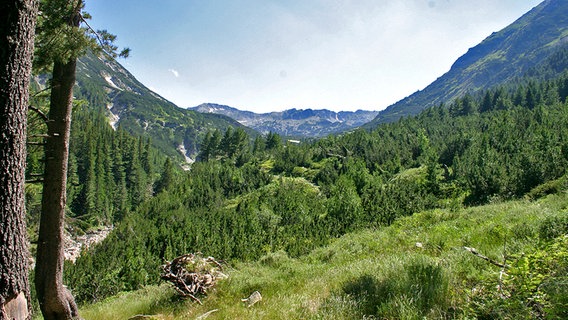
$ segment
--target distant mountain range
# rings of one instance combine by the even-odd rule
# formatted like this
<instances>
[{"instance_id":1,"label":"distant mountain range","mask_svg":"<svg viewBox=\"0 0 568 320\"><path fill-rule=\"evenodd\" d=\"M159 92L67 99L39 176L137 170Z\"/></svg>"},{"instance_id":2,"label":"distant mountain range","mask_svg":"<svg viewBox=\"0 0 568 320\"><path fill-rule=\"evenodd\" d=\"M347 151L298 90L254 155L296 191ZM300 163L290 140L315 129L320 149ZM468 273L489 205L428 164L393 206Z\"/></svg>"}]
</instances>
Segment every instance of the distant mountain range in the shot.
<instances>
[{"instance_id":1,"label":"distant mountain range","mask_svg":"<svg viewBox=\"0 0 568 320\"><path fill-rule=\"evenodd\" d=\"M490 36L478 45L472 48L455 62L449 71L423 90L415 93L380 112L371 111L335 112L327 110L297 109L260 114L211 103L204 104L190 109L182 109L150 90L138 81L122 66L114 60L89 54L79 60L77 72L78 97L88 100L92 106L101 108L107 114L111 125L122 128L136 136L143 135L151 137L152 143L166 154L189 161L197 154L202 137L209 131L215 129L224 130L228 127L243 127L253 137L260 133L274 132L287 137L303 138L308 137L320 137L353 129L360 126L371 129L382 123L391 122L406 116L415 115L429 107L449 102L468 93L473 93L513 81L526 81L527 77L553 77L566 70L568 61L559 64L553 57L563 51L568 52L568 0L546 0L506 28Z\"/></svg>"},{"instance_id":2,"label":"distant mountain range","mask_svg":"<svg viewBox=\"0 0 568 320\"><path fill-rule=\"evenodd\" d=\"M379 113L370 111L342 112L335 112L327 110L291 110L261 114L239 110L230 107L213 104L203 104L195 108L185 109L179 107L149 89L141 83L125 68L115 60L90 53L78 60L76 97L87 100L92 107L97 107L107 114L110 123L115 129L120 127L135 136L147 135L158 149L170 156L189 162L196 158L201 140L208 131L218 129L223 131L230 126L245 128L250 137L254 137L260 133L274 132L286 137L300 138L319 137L348 130L362 125L372 120Z\"/></svg>"},{"instance_id":3,"label":"distant mountain range","mask_svg":"<svg viewBox=\"0 0 568 320\"><path fill-rule=\"evenodd\" d=\"M270 132L277 133L283 136L300 138L311 137L322 137L330 134L342 132L358 127L374 119L378 112L358 110L354 112L336 112L328 110L296 109L291 109L279 112L264 113L260 114L247 111L242 111L228 106L209 103L206 103L190 109L203 113L211 113L224 115L232 118L244 125L254 129L263 134Z\"/></svg>"},{"instance_id":4,"label":"distant mountain range","mask_svg":"<svg viewBox=\"0 0 568 320\"><path fill-rule=\"evenodd\" d=\"M381 123L396 121L402 117L417 114L426 108L451 101L468 93L473 93L526 76L540 64L546 62L547 58L568 47L568 0L546 0L504 29L491 35L478 45L472 48L455 62L449 71L423 90L419 91L381 111L376 118L365 127L371 128Z\"/></svg>"}]
</instances>

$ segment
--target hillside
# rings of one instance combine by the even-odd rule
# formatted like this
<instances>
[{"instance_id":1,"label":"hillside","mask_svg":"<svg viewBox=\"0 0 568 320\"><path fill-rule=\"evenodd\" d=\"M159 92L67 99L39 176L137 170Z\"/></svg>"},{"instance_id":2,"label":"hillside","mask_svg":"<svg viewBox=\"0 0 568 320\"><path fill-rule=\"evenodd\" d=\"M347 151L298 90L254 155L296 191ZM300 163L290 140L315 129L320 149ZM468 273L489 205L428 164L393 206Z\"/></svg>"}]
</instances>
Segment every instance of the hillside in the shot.
<instances>
[{"instance_id":1,"label":"hillside","mask_svg":"<svg viewBox=\"0 0 568 320\"><path fill-rule=\"evenodd\" d=\"M453 64L450 70L424 89L411 95L381 111L377 117L366 127L373 127L380 123L396 121L402 117L417 114L426 108L449 102L468 93L473 93L515 80L526 76L529 71L533 70L556 52L567 49L568 33L568 2L561 0L546 0L532 10L504 29L491 35L478 45L470 49Z\"/></svg>"},{"instance_id":2,"label":"hillside","mask_svg":"<svg viewBox=\"0 0 568 320\"><path fill-rule=\"evenodd\" d=\"M539 306L552 318L566 318L566 280L567 261L566 236L557 237L568 232L567 223L568 194L565 189L561 194L549 196L534 202L516 201L458 210L440 210L426 211L400 220L388 227L361 231L345 235L327 246L319 248L300 258L291 258L284 252L269 253L255 262L230 264L228 269L229 279L221 281L216 290L199 305L189 300L177 300L175 291L169 285L151 286L132 293L123 294L83 308L81 313L87 319L127 319L135 315L154 315L153 319L195 319L209 312L207 319L356 319L376 317L381 319L500 318L539 318ZM505 275L500 275L500 268L468 252L466 247L473 247L491 259L511 265ZM524 266L522 256L536 265L537 259L550 262L549 269L532 269L531 279ZM263 300L248 309L240 300L256 290L262 293ZM547 294L546 300L557 304L545 304L538 298L538 294ZM526 299L537 299L534 305L522 306ZM508 298L499 297L499 284ZM545 251L557 245L558 251ZM543 286L538 291L531 283Z\"/></svg>"},{"instance_id":3,"label":"hillside","mask_svg":"<svg viewBox=\"0 0 568 320\"><path fill-rule=\"evenodd\" d=\"M229 117L215 114L205 114L180 108L147 88L142 84L127 70L115 60L88 54L78 60L77 71L77 97L87 100L93 108L102 108L107 115L110 123L114 128L120 127L134 136L141 136L150 137L153 145L170 157L174 157L180 161L194 159L198 151L200 141L208 131L216 129L224 130L229 127L237 127L242 128L253 136L257 134L253 130L245 127Z\"/></svg>"},{"instance_id":4,"label":"hillside","mask_svg":"<svg viewBox=\"0 0 568 320\"><path fill-rule=\"evenodd\" d=\"M523 199L527 203L551 194L563 194L566 189L566 169L568 165L568 113L568 75L559 78L506 90L498 88L483 96L458 99L451 106L430 108L416 117L380 126L373 131L359 130L340 136L332 136L309 143L297 144L278 141L276 136L257 137L253 146L234 149L227 133L215 147L215 157L207 157L195 163L190 171L182 175L173 175L148 199L117 223L107 239L77 259L75 264L66 269L66 281L78 301L85 303L98 301L124 292L158 284L161 264L185 253L196 252L235 264L289 257L302 261L347 234L368 229L381 230L415 215L451 217L472 207ZM424 226L420 238L413 238L415 230L408 233L395 228L401 237L432 246L424 268L445 274L452 271L437 267L445 261L431 260L458 243L462 246L474 246L485 254L491 254L491 247L482 247L474 237L455 233L459 230L467 231L468 223L442 227L442 236ZM542 227L526 217L521 220L502 217L500 212L484 208L472 214L472 227L496 217L495 228L484 227L483 232L501 233L504 220L515 224L506 244L514 250L520 250L511 239L536 243L536 231ZM455 296L443 290L439 300L418 306L403 297L412 293L411 288L401 288L392 300L405 304L420 315L432 317L441 312L450 317ZM353 302L340 295L317 301L332 308L348 307ZM566 215L566 205L560 204L536 213ZM257 289L254 279L235 295L245 296ZM360 273L369 272L380 288L381 274L370 265ZM333 257L326 254L322 259L321 271L333 267ZM406 265L404 261L393 273L403 275ZM275 277L289 279L295 275L293 270ZM309 289L309 284L285 282ZM480 266L476 264L469 269L475 275ZM480 315L491 310L468 310ZM246 271L262 276L261 269ZM476 288L475 283L466 283L469 290ZM428 221L432 224L439 220L435 217ZM516 225L521 221L527 226Z\"/></svg>"},{"instance_id":5,"label":"hillside","mask_svg":"<svg viewBox=\"0 0 568 320\"><path fill-rule=\"evenodd\" d=\"M315 138L327 136L327 135L347 131L360 126L372 120L379 113L374 111L366 111L360 110L353 112L336 112L328 110L296 109L289 109L284 111L259 114L248 111L242 111L228 106L206 103L190 109L203 113L212 113L225 115L234 119L240 123L264 134L271 132L276 133L283 136L301 138Z\"/></svg>"}]
</instances>

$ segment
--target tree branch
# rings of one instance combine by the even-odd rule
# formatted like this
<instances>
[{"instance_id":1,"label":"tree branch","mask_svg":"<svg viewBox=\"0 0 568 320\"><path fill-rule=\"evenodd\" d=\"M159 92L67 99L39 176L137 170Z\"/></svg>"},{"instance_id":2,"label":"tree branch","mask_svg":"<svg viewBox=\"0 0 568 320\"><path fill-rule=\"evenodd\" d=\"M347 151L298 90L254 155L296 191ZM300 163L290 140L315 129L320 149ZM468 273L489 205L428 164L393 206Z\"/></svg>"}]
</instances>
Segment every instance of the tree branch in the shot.
<instances>
[{"instance_id":1,"label":"tree branch","mask_svg":"<svg viewBox=\"0 0 568 320\"><path fill-rule=\"evenodd\" d=\"M31 97L36 97L40 94L47 91L52 89L52 87L50 86L47 87L33 94Z\"/></svg>"},{"instance_id":2,"label":"tree branch","mask_svg":"<svg viewBox=\"0 0 568 320\"><path fill-rule=\"evenodd\" d=\"M45 181L42 179L38 179L34 180L26 180L25 183L33 184L36 183L42 183Z\"/></svg>"},{"instance_id":3,"label":"tree branch","mask_svg":"<svg viewBox=\"0 0 568 320\"><path fill-rule=\"evenodd\" d=\"M496 261L478 252L477 251L475 248L469 247L464 246L463 248L478 257L496 266L500 267L504 269L510 267L506 264L503 264Z\"/></svg>"},{"instance_id":4,"label":"tree branch","mask_svg":"<svg viewBox=\"0 0 568 320\"><path fill-rule=\"evenodd\" d=\"M115 51L119 48L111 44L114 40L115 36L111 35L109 36L113 37L109 40L104 40L99 32L93 29L84 17L80 15L81 20L87 27L94 36L99 44L99 49L110 57L115 58L118 56L121 57L127 57L130 50L128 48L124 49L121 53L117 54ZM105 31L102 31L106 34L109 34ZM109 47L112 50L108 50Z\"/></svg>"},{"instance_id":5,"label":"tree branch","mask_svg":"<svg viewBox=\"0 0 568 320\"><path fill-rule=\"evenodd\" d=\"M39 115L42 120L47 123L48 121L49 123L49 119L45 113L38 108L35 107L30 105L28 108L29 109L35 112Z\"/></svg>"},{"instance_id":6,"label":"tree branch","mask_svg":"<svg viewBox=\"0 0 568 320\"><path fill-rule=\"evenodd\" d=\"M101 49L106 53L108 54L104 48L104 43L99 34L99 33L92 28L87 21L83 16L84 15L80 15L81 20L87 27L95 36L100 45Z\"/></svg>"}]
</instances>

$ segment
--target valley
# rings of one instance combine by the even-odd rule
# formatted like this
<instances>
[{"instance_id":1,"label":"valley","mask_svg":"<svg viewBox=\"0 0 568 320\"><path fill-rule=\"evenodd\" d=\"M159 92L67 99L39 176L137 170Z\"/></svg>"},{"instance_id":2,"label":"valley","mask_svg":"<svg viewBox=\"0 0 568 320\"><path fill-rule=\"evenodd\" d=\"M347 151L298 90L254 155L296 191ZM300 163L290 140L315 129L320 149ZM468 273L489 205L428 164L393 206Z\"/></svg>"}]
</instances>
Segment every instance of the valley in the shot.
<instances>
[{"instance_id":1,"label":"valley","mask_svg":"<svg viewBox=\"0 0 568 320\"><path fill-rule=\"evenodd\" d=\"M498 32L494 32L455 61L450 70L426 87L380 111L334 111L303 106L272 112L253 112L211 102L183 109L140 82L119 60L114 35L91 29L81 5L75 6L80 28L64 22L57 28L59 2L41 1L35 65L63 55L61 47L77 55L74 83L69 81L68 117L51 118L57 108L51 95L62 87L57 81L57 67L32 70L26 129L22 134L27 146L22 162L22 223L31 257L55 257L55 275L40 273L25 279L25 285L41 284L25 296L34 319L63 318L111 319L568 319L568 3L563 0L546 0ZM45 182L47 163L57 158L48 143L63 136L62 176L57 186ZM46 311L45 287L54 277L66 307L52 314ZM46 196L62 189L60 216L46 216ZM276 67L279 85L294 77L293 69ZM49 131L71 118L69 135ZM204 260L180 259L174 269L167 263L190 253ZM49 230L54 237L45 241L45 222L61 221ZM185 76L173 66L166 73L180 81ZM172 286L162 279L195 279ZM4 302L11 299L0 296L0 319L5 319ZM202 64L213 73L219 67L207 60ZM188 94L206 79L194 78ZM236 67L226 72L228 77L243 71ZM45 248L48 243L62 252L49 252ZM50 27L56 36L43 38ZM430 1L427 8L434 10L436 2ZM66 63L74 67L74 55Z\"/></svg>"}]
</instances>

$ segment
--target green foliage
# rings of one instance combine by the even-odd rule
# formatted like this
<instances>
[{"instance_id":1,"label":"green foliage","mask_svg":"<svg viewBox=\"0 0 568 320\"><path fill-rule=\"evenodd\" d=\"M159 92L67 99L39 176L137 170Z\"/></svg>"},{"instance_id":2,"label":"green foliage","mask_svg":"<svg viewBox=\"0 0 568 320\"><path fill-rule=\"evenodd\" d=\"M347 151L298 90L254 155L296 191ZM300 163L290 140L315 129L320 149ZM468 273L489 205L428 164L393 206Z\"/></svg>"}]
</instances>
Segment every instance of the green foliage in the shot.
<instances>
[{"instance_id":1,"label":"green foliage","mask_svg":"<svg viewBox=\"0 0 568 320\"><path fill-rule=\"evenodd\" d=\"M539 230L539 234L540 238L548 241L564 235L568 234L568 212L564 212L566 213L560 215L547 217L540 226Z\"/></svg>"},{"instance_id":2,"label":"green foliage","mask_svg":"<svg viewBox=\"0 0 568 320\"><path fill-rule=\"evenodd\" d=\"M68 188L71 216L77 218L90 221L91 225L106 224L112 224L152 195L152 185L158 173L154 171L164 160L155 150L149 148L149 142L131 137L122 131L113 131L102 113L94 112L87 108L80 108L75 111L70 144L70 155L71 163L69 175L73 177Z\"/></svg>"},{"instance_id":3,"label":"green foliage","mask_svg":"<svg viewBox=\"0 0 568 320\"><path fill-rule=\"evenodd\" d=\"M476 296L472 300L473 311L481 318L494 318L513 319L517 318L540 319L562 319L568 317L568 256L568 235L566 234L547 242L529 253L516 254L511 257L512 262L499 285L499 290L494 290L494 284L483 288L485 294Z\"/></svg>"},{"instance_id":4,"label":"green foliage","mask_svg":"<svg viewBox=\"0 0 568 320\"><path fill-rule=\"evenodd\" d=\"M185 147L186 155L192 158L197 156L200 150L200 143L207 132L217 129L224 132L228 127L239 128L245 131L251 137L256 137L257 133L232 119L221 115L201 113L190 110L180 108L151 91L138 81L125 69L110 57L89 51L86 55L80 58L77 65L77 85L75 89L89 104L93 108L105 114L116 121L115 126L136 137L150 138L151 145L178 163L186 160L180 152L180 146Z\"/></svg>"},{"instance_id":5,"label":"green foliage","mask_svg":"<svg viewBox=\"0 0 568 320\"><path fill-rule=\"evenodd\" d=\"M118 56L127 57L131 50L126 48L117 54L118 48L114 43L117 37L106 30L95 31L88 25L87 20L91 18L89 14L83 11L85 5L84 1L54 0L40 0L39 5L39 12L36 30L33 67L36 74L50 71L54 62L66 63L82 56L89 52L104 53L114 58ZM70 20L78 19L79 28L71 26Z\"/></svg>"},{"instance_id":6,"label":"green foliage","mask_svg":"<svg viewBox=\"0 0 568 320\"><path fill-rule=\"evenodd\" d=\"M441 209L427 211L399 219L391 226L364 230L347 234L298 258L291 257L283 251L272 252L262 256L257 262L232 262L226 271L230 276L201 304L168 299L174 292L171 288L150 286L131 293L124 293L93 305L86 305L82 311L85 317L96 319L114 318L117 314L126 319L136 314L159 314L168 319L194 319L211 310L219 310L209 316L218 319L483 319L540 319L539 315L532 312L530 300L520 300L511 295L507 302L498 294L499 268L467 252L462 246L475 246L482 253L496 260L502 261L503 243L506 239L507 263L526 275L504 278L505 289L522 288L514 291L525 297L539 297L531 281L541 281L540 289L547 301L546 316L551 319L566 318L566 238L555 238L551 241L540 242L538 238L538 226L546 224L550 217L565 215L568 200L566 192L529 202L522 200L455 210ZM263 300L249 309L239 301L258 289L262 294ZM527 269L518 257L527 257L531 267ZM536 271L550 276L526 278Z\"/></svg>"},{"instance_id":7,"label":"green foliage","mask_svg":"<svg viewBox=\"0 0 568 320\"><path fill-rule=\"evenodd\" d=\"M53 62L57 61L62 63L66 63L72 59L76 59L84 54L88 48L96 48L97 46L95 39L88 36L89 32L84 28L77 28L70 25L70 21L75 15L83 9L84 5L82 2L69 1L65 0L41 0L36 30L35 49L34 61L33 65L36 73L48 71L52 66ZM77 7L80 3L81 7Z\"/></svg>"},{"instance_id":8,"label":"green foliage","mask_svg":"<svg viewBox=\"0 0 568 320\"><path fill-rule=\"evenodd\" d=\"M241 166L250 160L251 156L250 136L241 128L233 129L232 127L228 127L222 138L219 129L212 132L208 132L200 145L200 152L196 158L201 161L218 160L216 159L231 161L237 164L237 166Z\"/></svg>"},{"instance_id":9,"label":"green foliage","mask_svg":"<svg viewBox=\"0 0 568 320\"><path fill-rule=\"evenodd\" d=\"M131 290L158 280L156 267L162 261L184 253L200 251L221 259L250 261L274 252L284 252L290 257L301 256L339 236L362 228L388 226L407 216L435 208L447 208L457 212L464 204L476 204L521 197L532 190L531 199L564 190L564 184L558 182L553 189L544 186L564 176L568 161L566 105L557 100L545 101L543 92L559 90L561 79L510 90L501 88L489 93L492 101L511 101L506 110L490 107L483 112L453 114L442 106L430 109L417 117L382 126L371 132L357 131L343 136L326 138L313 143L277 145L276 135L258 139L254 146L244 131L237 129L211 131L203 139L200 160L184 175L172 174L171 163L157 161L145 139L128 140L125 133L118 129L120 139L112 138L114 132L108 128L109 142L98 144L88 129L77 144L82 152L76 155L76 180L80 181L72 211L79 217L88 218L91 211L101 221L114 221L121 216L130 216L115 229L116 237L96 249L90 258L81 258L69 273L69 281L80 299L95 300L122 290ZM528 90L533 92L536 104L533 110L524 105L514 105L515 95L526 97ZM437 237L427 248L435 254L447 249L449 239ZM482 94L455 103L481 106L488 95ZM539 232L525 225L518 225L515 230L519 236L532 237ZM489 226L494 233L493 241L500 241L512 231ZM96 293L82 279L96 276L101 286ZM551 228L540 233L558 234L561 223L551 224ZM116 211L117 204L128 206L126 211ZM115 258L117 256L130 257L131 263ZM534 191L540 184L549 192ZM113 171L100 175L107 167L114 167ZM126 196L118 200L109 194ZM407 306L409 302L401 299L400 304ZM113 156L113 150L124 150Z\"/></svg>"},{"instance_id":10,"label":"green foliage","mask_svg":"<svg viewBox=\"0 0 568 320\"><path fill-rule=\"evenodd\" d=\"M164 166L164 157L142 139L137 139L120 130L115 131L110 127L103 112L85 105L75 107L71 132L68 177L68 216L72 225L84 230L94 226L116 224L128 213L153 194L152 185L160 173L157 169ZM43 173L43 147L38 144L28 150L28 166L27 170L28 180ZM27 209L30 217L31 228L35 228L39 214L41 186L29 185ZM46 129L41 125L31 128L29 132L32 141L36 140L35 136L43 134ZM162 181L179 169L172 167L170 161L170 167L163 175ZM36 114L30 112L30 118L34 121Z\"/></svg>"},{"instance_id":11,"label":"green foliage","mask_svg":"<svg viewBox=\"0 0 568 320\"><path fill-rule=\"evenodd\" d=\"M164 161L153 148L155 140L131 137L119 127L115 132L106 123L101 109L98 116L79 107L76 115L82 128L72 143L71 172L72 216L94 223L119 222L112 235L100 245L85 254L67 271L66 278L80 301L95 301L122 291L157 283L159 265L164 261L188 252L200 252L231 262L261 260L261 267L289 270L298 257L307 257L319 263L337 263L351 259L353 255L384 254L386 250L405 250L421 242L420 256L395 261L386 274L361 269L356 275L341 278L343 287L327 288L329 295L321 299L323 311L307 318L331 314L358 317L365 315L410 318L453 316L455 312L494 312L475 308L473 301L466 309L466 292L487 278L488 268L449 249L472 245L493 258L502 254L503 242L514 252L534 244L536 235L552 240L566 231L564 217L548 218L538 208L538 214L521 212L504 216L502 212L467 211L467 223L457 219L464 214L464 205L495 203L526 196L527 202L564 193L568 158L566 102L560 100L568 74L557 79L499 88L456 100L453 106L432 108L417 116L379 127L373 131L361 130L308 143L283 142L277 134L256 137L254 144L245 131L238 128L203 131L198 161L183 175L171 161ZM131 118L125 118L123 124L142 134L156 129L160 141L181 141L183 135L164 110L148 104L137 115L149 125L144 129ZM367 239L368 243L340 241L341 245L318 252L319 248L344 235L365 228L386 228L380 239ZM455 270L445 262L444 257L453 261L468 260ZM152 117L157 110L164 125L157 126ZM392 249L381 249L382 243L400 242ZM547 223L536 226L533 222L540 214ZM462 304L459 311L452 310L453 299ZM103 98L93 95L84 98L96 101ZM258 290L254 281L245 288ZM402 226L410 227L412 231L401 231ZM271 284L280 280L265 280Z\"/></svg>"},{"instance_id":12,"label":"green foliage","mask_svg":"<svg viewBox=\"0 0 568 320\"><path fill-rule=\"evenodd\" d=\"M374 128L381 123L395 122L402 118L416 115L428 108L444 103L452 104L454 115L467 113L469 107L462 104L463 100L455 102L468 94L476 94L499 85L517 84L554 78L566 70L568 65L566 57L567 46L565 42L568 5L562 1L545 1L512 24L502 30L491 35L478 45L470 49L453 64L452 68L425 89L415 93L380 112L378 116L365 127ZM512 105L512 100L496 96L492 106L502 110ZM480 106L479 111L486 110L484 106L474 103L471 107ZM530 100L528 105L531 109L533 104ZM528 95L523 95L523 100Z\"/></svg>"}]
</instances>

